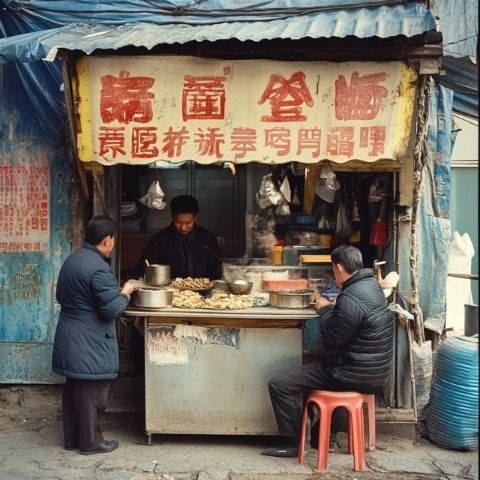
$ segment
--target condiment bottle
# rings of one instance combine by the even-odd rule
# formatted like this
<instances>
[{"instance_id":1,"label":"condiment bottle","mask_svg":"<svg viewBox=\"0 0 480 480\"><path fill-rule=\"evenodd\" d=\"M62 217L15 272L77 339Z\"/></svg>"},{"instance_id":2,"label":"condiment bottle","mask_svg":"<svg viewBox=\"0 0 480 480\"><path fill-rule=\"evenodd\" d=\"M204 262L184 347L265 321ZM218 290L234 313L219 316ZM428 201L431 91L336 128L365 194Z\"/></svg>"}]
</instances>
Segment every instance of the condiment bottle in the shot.
<instances>
[{"instance_id":1,"label":"condiment bottle","mask_svg":"<svg viewBox=\"0 0 480 480\"><path fill-rule=\"evenodd\" d=\"M282 265L282 256L283 246L281 245L276 245L272 248L271 257L272 265L274 265L278 266Z\"/></svg>"},{"instance_id":2,"label":"condiment bottle","mask_svg":"<svg viewBox=\"0 0 480 480\"><path fill-rule=\"evenodd\" d=\"M298 261L297 250L291 246L287 246L283 248L282 257L282 264L286 266L296 266L298 265Z\"/></svg>"}]
</instances>

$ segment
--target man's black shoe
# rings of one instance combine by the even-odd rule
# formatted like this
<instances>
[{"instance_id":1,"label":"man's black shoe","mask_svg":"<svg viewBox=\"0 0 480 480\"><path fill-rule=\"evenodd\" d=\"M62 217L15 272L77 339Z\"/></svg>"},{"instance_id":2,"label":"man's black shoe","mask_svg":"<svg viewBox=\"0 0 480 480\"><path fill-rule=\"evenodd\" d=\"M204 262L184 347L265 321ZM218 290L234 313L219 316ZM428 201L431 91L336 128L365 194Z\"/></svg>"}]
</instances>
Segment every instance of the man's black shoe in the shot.
<instances>
[{"instance_id":1,"label":"man's black shoe","mask_svg":"<svg viewBox=\"0 0 480 480\"><path fill-rule=\"evenodd\" d=\"M262 451L262 455L277 457L293 458L298 456L298 448L294 446L288 446L284 447L278 447L268 448Z\"/></svg>"},{"instance_id":2,"label":"man's black shoe","mask_svg":"<svg viewBox=\"0 0 480 480\"><path fill-rule=\"evenodd\" d=\"M78 448L79 447L78 443L65 443L64 445L64 449L67 450L74 450Z\"/></svg>"},{"instance_id":3,"label":"man's black shoe","mask_svg":"<svg viewBox=\"0 0 480 480\"><path fill-rule=\"evenodd\" d=\"M98 445L98 446L87 449L80 449L80 454L87 455L99 453L107 453L112 451L118 448L119 444L118 441L114 440L110 440L110 441L105 440Z\"/></svg>"}]
</instances>

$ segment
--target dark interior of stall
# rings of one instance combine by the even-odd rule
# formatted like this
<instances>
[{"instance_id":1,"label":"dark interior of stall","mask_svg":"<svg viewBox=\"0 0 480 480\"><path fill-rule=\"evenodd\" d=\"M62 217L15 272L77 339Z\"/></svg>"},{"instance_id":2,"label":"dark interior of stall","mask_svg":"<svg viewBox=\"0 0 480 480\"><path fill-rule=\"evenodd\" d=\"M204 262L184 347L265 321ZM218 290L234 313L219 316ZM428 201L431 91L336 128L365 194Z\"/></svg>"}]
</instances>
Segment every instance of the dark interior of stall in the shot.
<instances>
[{"instance_id":1,"label":"dark interior of stall","mask_svg":"<svg viewBox=\"0 0 480 480\"><path fill-rule=\"evenodd\" d=\"M329 255L336 246L347 243L357 246L362 251L365 267L372 267L375 262L386 260L391 253L391 223L393 209L394 173L365 171L335 171L335 165L324 161L315 168L295 162L272 166L254 163L234 166L228 163L204 165L189 161L178 165L161 162L143 166L121 166L121 184L119 269L121 282L129 278L129 273L141 259L142 250L152 235L169 224L171 219L169 201L177 195L187 193L197 198L200 208L198 223L216 234L225 259L241 259L245 262L261 261L274 265L301 265L305 255ZM119 337L121 348L121 374L142 376L143 371L143 340L135 329L124 328ZM145 197L151 188L164 194L163 201L153 209L146 205ZM328 278L329 263L323 269ZM305 348L305 355L312 353L310 348ZM312 268L319 265L314 262Z\"/></svg>"}]
</instances>

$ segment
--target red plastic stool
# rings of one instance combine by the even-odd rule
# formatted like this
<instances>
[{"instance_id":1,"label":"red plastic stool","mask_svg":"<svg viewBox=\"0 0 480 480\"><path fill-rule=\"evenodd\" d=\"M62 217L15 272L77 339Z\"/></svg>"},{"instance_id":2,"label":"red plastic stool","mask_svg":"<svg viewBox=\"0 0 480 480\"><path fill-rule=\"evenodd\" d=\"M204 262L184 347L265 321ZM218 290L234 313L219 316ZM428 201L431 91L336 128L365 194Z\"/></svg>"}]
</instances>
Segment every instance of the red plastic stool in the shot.
<instances>
[{"instance_id":1,"label":"red plastic stool","mask_svg":"<svg viewBox=\"0 0 480 480\"><path fill-rule=\"evenodd\" d=\"M308 398L304 409L298 459L298 463L303 463L305 446L305 442L308 413L308 404L312 403L316 405L320 412L317 469L322 470L326 469L328 465L328 457L329 441L331 422L331 417L334 410L339 407L343 407L347 409L349 420L349 430L348 434L349 442L349 453L353 453L355 471L362 471L365 467L364 424L363 411L363 402L367 401L362 393L354 392L337 392L316 390L311 392Z\"/></svg>"}]
</instances>

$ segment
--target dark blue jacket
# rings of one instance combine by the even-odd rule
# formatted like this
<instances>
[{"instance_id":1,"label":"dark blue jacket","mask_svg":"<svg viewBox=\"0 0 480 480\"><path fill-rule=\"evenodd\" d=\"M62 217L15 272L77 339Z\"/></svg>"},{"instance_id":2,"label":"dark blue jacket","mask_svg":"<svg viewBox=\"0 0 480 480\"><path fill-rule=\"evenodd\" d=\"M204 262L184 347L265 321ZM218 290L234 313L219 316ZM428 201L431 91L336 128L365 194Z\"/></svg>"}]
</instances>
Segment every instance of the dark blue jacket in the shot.
<instances>
[{"instance_id":1,"label":"dark blue jacket","mask_svg":"<svg viewBox=\"0 0 480 480\"><path fill-rule=\"evenodd\" d=\"M120 292L117 281L108 262L94 245L84 244L82 248L72 253L65 261L61 268L57 283L56 298L62 307L56 330L53 349L53 371L61 375L72 378L98 380L116 378L119 364L115 320L125 309L129 300L129 296Z\"/></svg>"},{"instance_id":2,"label":"dark blue jacket","mask_svg":"<svg viewBox=\"0 0 480 480\"><path fill-rule=\"evenodd\" d=\"M371 269L360 269L345 282L333 308L331 305L320 309L321 333L322 343L330 359L331 373L334 379L360 391L367 391L383 387L389 379L393 356L394 324L395 320L394 313L387 309L387 302L382 290Z\"/></svg>"}]
</instances>

